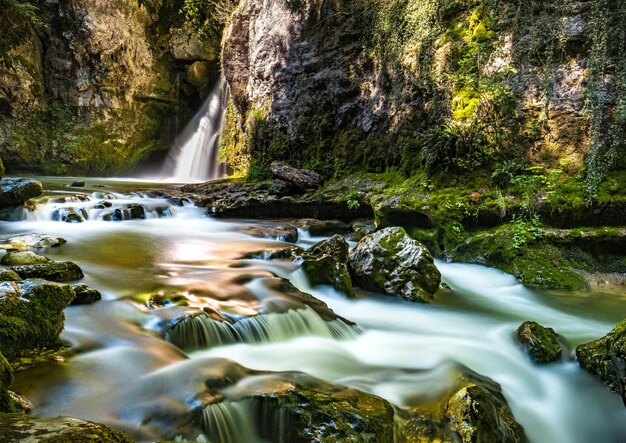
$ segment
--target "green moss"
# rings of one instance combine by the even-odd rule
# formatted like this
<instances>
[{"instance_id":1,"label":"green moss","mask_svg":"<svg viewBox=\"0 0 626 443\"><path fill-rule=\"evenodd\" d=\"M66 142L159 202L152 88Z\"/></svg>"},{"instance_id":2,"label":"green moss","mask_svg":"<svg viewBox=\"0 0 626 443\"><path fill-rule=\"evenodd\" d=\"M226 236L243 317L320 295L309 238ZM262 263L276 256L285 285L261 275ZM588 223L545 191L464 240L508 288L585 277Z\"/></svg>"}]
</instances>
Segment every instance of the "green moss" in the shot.
<instances>
[{"instance_id":1,"label":"green moss","mask_svg":"<svg viewBox=\"0 0 626 443\"><path fill-rule=\"evenodd\" d=\"M533 361L540 364L550 363L560 361L562 354L562 350L558 336L553 329L544 327L536 322L528 321L521 324L517 331L517 338Z\"/></svg>"}]
</instances>

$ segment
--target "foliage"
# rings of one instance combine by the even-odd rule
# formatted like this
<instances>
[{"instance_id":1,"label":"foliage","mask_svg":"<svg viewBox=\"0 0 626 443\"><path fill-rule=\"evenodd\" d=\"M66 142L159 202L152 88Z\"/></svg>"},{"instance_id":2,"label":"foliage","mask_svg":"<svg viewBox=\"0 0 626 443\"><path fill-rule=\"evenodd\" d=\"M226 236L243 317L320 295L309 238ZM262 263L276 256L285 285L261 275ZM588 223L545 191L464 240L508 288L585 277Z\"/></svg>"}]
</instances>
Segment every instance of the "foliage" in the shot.
<instances>
[{"instance_id":1,"label":"foliage","mask_svg":"<svg viewBox=\"0 0 626 443\"><path fill-rule=\"evenodd\" d=\"M533 214L529 219L515 214L511 222L512 230L512 244L515 249L520 249L530 241L541 239L543 236L543 230L541 227L541 223L537 214Z\"/></svg>"},{"instance_id":2,"label":"foliage","mask_svg":"<svg viewBox=\"0 0 626 443\"><path fill-rule=\"evenodd\" d=\"M0 0L0 65L8 66L12 66L18 59L10 54L11 49L18 45L30 37L33 28L40 27L44 25L38 14L40 8L32 2L21 0Z\"/></svg>"},{"instance_id":3,"label":"foliage","mask_svg":"<svg viewBox=\"0 0 626 443\"><path fill-rule=\"evenodd\" d=\"M252 161L249 166L248 172L245 180L253 182L256 181L261 181L269 179L271 175L268 165L264 163L256 161Z\"/></svg>"},{"instance_id":4,"label":"foliage","mask_svg":"<svg viewBox=\"0 0 626 443\"><path fill-rule=\"evenodd\" d=\"M504 189L508 188L512 181L519 166L513 161L506 160L501 163L497 165L493 172L491 177L494 184L500 188Z\"/></svg>"},{"instance_id":5,"label":"foliage","mask_svg":"<svg viewBox=\"0 0 626 443\"><path fill-rule=\"evenodd\" d=\"M181 12L184 13L186 18L195 29L197 29L201 40L207 41L214 37L219 37L230 18L238 3L236 0L185 0Z\"/></svg>"},{"instance_id":6,"label":"foliage","mask_svg":"<svg viewBox=\"0 0 626 443\"><path fill-rule=\"evenodd\" d=\"M361 205L358 192L356 189L351 189L348 194L347 197L347 205L349 209L353 210L358 209Z\"/></svg>"}]
</instances>

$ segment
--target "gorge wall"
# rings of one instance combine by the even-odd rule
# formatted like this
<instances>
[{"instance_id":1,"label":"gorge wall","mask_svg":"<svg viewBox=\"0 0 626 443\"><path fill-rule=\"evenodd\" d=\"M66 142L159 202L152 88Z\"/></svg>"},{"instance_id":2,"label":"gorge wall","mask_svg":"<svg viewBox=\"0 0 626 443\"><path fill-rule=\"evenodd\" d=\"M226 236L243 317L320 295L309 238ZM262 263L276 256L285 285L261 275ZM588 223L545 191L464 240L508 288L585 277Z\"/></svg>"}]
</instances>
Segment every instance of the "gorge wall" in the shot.
<instances>
[{"instance_id":1,"label":"gorge wall","mask_svg":"<svg viewBox=\"0 0 626 443\"><path fill-rule=\"evenodd\" d=\"M392 165L410 174L420 167L464 173L493 162L519 158L576 173L585 169L599 177L618 164L619 151L623 151L626 93L625 33L626 5L618 0L479 1L475 0L374 1L368 0L242 0L235 12L223 43L222 66L231 89L230 126L224 141L225 159L238 168L255 167L277 158L322 171L328 176L355 169L382 170Z\"/></svg>"},{"instance_id":2,"label":"gorge wall","mask_svg":"<svg viewBox=\"0 0 626 443\"><path fill-rule=\"evenodd\" d=\"M22 172L53 174L84 174L89 175L127 173L153 153L166 150L182 124L197 110L218 75L219 37L204 39L187 23L182 0L121 1L117 0L56 0L34 3L34 16L15 23L28 30L13 41L0 65L0 154L9 173ZM8 15L22 3L3 0ZM9 24L3 23L3 38L15 35Z\"/></svg>"}]
</instances>

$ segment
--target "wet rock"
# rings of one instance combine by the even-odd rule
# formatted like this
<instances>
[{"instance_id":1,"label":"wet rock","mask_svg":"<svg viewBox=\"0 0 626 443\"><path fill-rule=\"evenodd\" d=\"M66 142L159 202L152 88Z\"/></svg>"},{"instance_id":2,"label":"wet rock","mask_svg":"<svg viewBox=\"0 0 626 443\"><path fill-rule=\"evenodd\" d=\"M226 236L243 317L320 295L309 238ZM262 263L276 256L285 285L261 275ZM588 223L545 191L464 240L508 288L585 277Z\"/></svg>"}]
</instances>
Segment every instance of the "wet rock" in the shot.
<instances>
[{"instance_id":1,"label":"wet rock","mask_svg":"<svg viewBox=\"0 0 626 443\"><path fill-rule=\"evenodd\" d=\"M294 243L298 241L298 232L297 228L293 226L288 226L284 227L278 226L280 227L250 227L246 229L246 233L253 236L258 237L270 238L276 240L286 242Z\"/></svg>"},{"instance_id":2,"label":"wet rock","mask_svg":"<svg viewBox=\"0 0 626 443\"><path fill-rule=\"evenodd\" d=\"M11 267L11 269L24 279L37 278L55 282L67 282L77 280L85 277L79 266L72 262L67 261L65 262L54 262L15 266Z\"/></svg>"},{"instance_id":3,"label":"wet rock","mask_svg":"<svg viewBox=\"0 0 626 443\"><path fill-rule=\"evenodd\" d=\"M85 182L83 181L73 181L70 186L73 187L83 187L85 186Z\"/></svg>"},{"instance_id":4,"label":"wet rock","mask_svg":"<svg viewBox=\"0 0 626 443\"><path fill-rule=\"evenodd\" d=\"M11 281L17 281L21 280L21 279L18 274L13 271L9 269L0 269L0 282Z\"/></svg>"},{"instance_id":5,"label":"wet rock","mask_svg":"<svg viewBox=\"0 0 626 443\"><path fill-rule=\"evenodd\" d=\"M303 254L305 250L297 246L289 246L289 247L280 249L273 251L264 250L252 252L245 255L243 258L255 259L272 260L276 259L281 260L294 260L299 257Z\"/></svg>"},{"instance_id":6,"label":"wet rock","mask_svg":"<svg viewBox=\"0 0 626 443\"><path fill-rule=\"evenodd\" d=\"M308 276L309 280L312 285L329 285L341 292L347 295L351 295L353 291L351 278L348 268L348 262L349 246L343 237L337 234L329 239L317 243L302 254L297 260L302 262L302 268Z\"/></svg>"},{"instance_id":7,"label":"wet rock","mask_svg":"<svg viewBox=\"0 0 626 443\"><path fill-rule=\"evenodd\" d=\"M104 209L108 208L112 206L112 202L111 201L103 200L99 202L93 207L96 209Z\"/></svg>"},{"instance_id":8,"label":"wet rock","mask_svg":"<svg viewBox=\"0 0 626 443\"><path fill-rule=\"evenodd\" d=\"M105 425L70 417L42 418L37 418L22 414L0 414L0 440L7 443L17 443L31 441L46 443L77 442L92 443L130 443L134 441L126 434Z\"/></svg>"},{"instance_id":9,"label":"wet rock","mask_svg":"<svg viewBox=\"0 0 626 443\"><path fill-rule=\"evenodd\" d=\"M59 221L69 223L81 223L85 221L88 217L88 211L84 208L76 208L71 207L67 208L63 208L55 210L52 214L52 221Z\"/></svg>"},{"instance_id":10,"label":"wet rock","mask_svg":"<svg viewBox=\"0 0 626 443\"><path fill-rule=\"evenodd\" d=\"M328 220L306 219L302 219L297 222L298 227L308 232L312 236L317 236L330 235L349 232L350 228L348 224L338 220Z\"/></svg>"},{"instance_id":11,"label":"wet rock","mask_svg":"<svg viewBox=\"0 0 626 443\"><path fill-rule=\"evenodd\" d=\"M324 177L316 172L312 171L294 168L284 163L278 162L273 162L270 167L271 174L279 179L290 183L300 189L316 189L324 183Z\"/></svg>"},{"instance_id":12,"label":"wet rock","mask_svg":"<svg viewBox=\"0 0 626 443\"><path fill-rule=\"evenodd\" d=\"M622 398L626 406L626 319L619 323L616 327L605 336L597 340L578 346L576 350L576 355L581 366L606 384L610 390L618 393Z\"/></svg>"},{"instance_id":13,"label":"wet rock","mask_svg":"<svg viewBox=\"0 0 626 443\"><path fill-rule=\"evenodd\" d=\"M283 196L290 195L294 193L294 186L290 183L284 180L276 179L272 183L268 190L268 194L272 196Z\"/></svg>"},{"instance_id":14,"label":"wet rock","mask_svg":"<svg viewBox=\"0 0 626 443\"><path fill-rule=\"evenodd\" d=\"M64 316L63 310L71 301L75 295L70 286L41 280L26 280L19 282L8 282L0 283L0 352L10 361L20 356L43 349L59 349L62 345L59 335L63 328Z\"/></svg>"},{"instance_id":15,"label":"wet rock","mask_svg":"<svg viewBox=\"0 0 626 443\"><path fill-rule=\"evenodd\" d=\"M502 393L499 385L491 380L478 376L468 378L468 384L453 394L446 405L446 414L450 419L450 425L453 431L463 443L484 442L518 443L527 441L523 428L515 420L513 414Z\"/></svg>"},{"instance_id":16,"label":"wet rock","mask_svg":"<svg viewBox=\"0 0 626 443\"><path fill-rule=\"evenodd\" d=\"M27 178L3 178L0 182L0 208L10 206L14 206L19 205L31 198L36 197L42 194L43 190L42 184L38 181Z\"/></svg>"},{"instance_id":17,"label":"wet rock","mask_svg":"<svg viewBox=\"0 0 626 443\"><path fill-rule=\"evenodd\" d=\"M4 244L0 245L0 249L16 249L20 250L31 249L40 249L57 247L67 242L62 238L44 234L27 234L19 236L13 237L6 240Z\"/></svg>"},{"instance_id":18,"label":"wet rock","mask_svg":"<svg viewBox=\"0 0 626 443\"><path fill-rule=\"evenodd\" d=\"M102 297L100 292L92 288L85 284L73 284L72 288L75 294L75 298L72 300L71 305L91 304L97 301L101 300Z\"/></svg>"},{"instance_id":19,"label":"wet rock","mask_svg":"<svg viewBox=\"0 0 626 443\"><path fill-rule=\"evenodd\" d=\"M422 244L408 236L403 228L386 228L364 237L350 253L349 262L353 283L366 289L399 296L409 301L430 301L440 285L440 274L434 263L431 253Z\"/></svg>"},{"instance_id":20,"label":"wet rock","mask_svg":"<svg viewBox=\"0 0 626 443\"><path fill-rule=\"evenodd\" d=\"M393 227L400 226L404 228L430 228L434 226L434 219L426 212L403 206L399 202L397 197L393 197L386 200L379 202L375 206L375 212L376 226L379 228Z\"/></svg>"},{"instance_id":21,"label":"wet rock","mask_svg":"<svg viewBox=\"0 0 626 443\"><path fill-rule=\"evenodd\" d=\"M552 328L547 328L535 322L528 321L521 324L516 333L517 340L521 343L527 353L534 362L542 364L556 362L560 360L563 352L560 342L559 337Z\"/></svg>"},{"instance_id":22,"label":"wet rock","mask_svg":"<svg viewBox=\"0 0 626 443\"><path fill-rule=\"evenodd\" d=\"M41 255L31 251L9 251L4 255L0 261L1 264L7 266L11 266L28 265L53 262L53 260Z\"/></svg>"},{"instance_id":23,"label":"wet rock","mask_svg":"<svg viewBox=\"0 0 626 443\"><path fill-rule=\"evenodd\" d=\"M189 204L193 203L192 199L187 198L177 197L171 197L167 199L168 203L174 206L182 207Z\"/></svg>"},{"instance_id":24,"label":"wet rock","mask_svg":"<svg viewBox=\"0 0 626 443\"><path fill-rule=\"evenodd\" d=\"M13 372L11 367L9 363L4 356L0 352L0 416L2 412L10 412L13 408L13 402L9 393L9 387L13 381Z\"/></svg>"},{"instance_id":25,"label":"wet rock","mask_svg":"<svg viewBox=\"0 0 626 443\"><path fill-rule=\"evenodd\" d=\"M375 227L373 221L369 220L358 220L353 222L351 226L353 233L350 239L351 241L355 241L357 242L367 235L368 235L375 231Z\"/></svg>"},{"instance_id":26,"label":"wet rock","mask_svg":"<svg viewBox=\"0 0 626 443\"><path fill-rule=\"evenodd\" d=\"M168 218L173 216L172 208L169 206L159 206L154 209L154 210L159 218Z\"/></svg>"},{"instance_id":27,"label":"wet rock","mask_svg":"<svg viewBox=\"0 0 626 443\"><path fill-rule=\"evenodd\" d=\"M141 219L146 219L146 213L145 209L142 205L133 203L134 204L129 204L122 208L115 209L114 211L103 215L102 218L105 221L119 221Z\"/></svg>"}]
</instances>

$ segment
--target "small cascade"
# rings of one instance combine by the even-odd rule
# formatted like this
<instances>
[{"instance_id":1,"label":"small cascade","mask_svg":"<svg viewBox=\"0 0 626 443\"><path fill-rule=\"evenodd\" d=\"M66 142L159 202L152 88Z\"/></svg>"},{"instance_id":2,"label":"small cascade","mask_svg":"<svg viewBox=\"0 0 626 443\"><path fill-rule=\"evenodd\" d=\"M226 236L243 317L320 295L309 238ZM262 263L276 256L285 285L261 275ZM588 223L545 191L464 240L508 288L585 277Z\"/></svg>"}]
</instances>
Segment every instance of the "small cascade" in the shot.
<instances>
[{"instance_id":1,"label":"small cascade","mask_svg":"<svg viewBox=\"0 0 626 443\"><path fill-rule=\"evenodd\" d=\"M172 181L179 182L204 181L219 178L220 173L217 155L219 144L219 138L224 121L227 89L222 79L209 95L199 111L187 125L175 141L171 149L163 169L163 175Z\"/></svg>"},{"instance_id":2,"label":"small cascade","mask_svg":"<svg viewBox=\"0 0 626 443\"><path fill-rule=\"evenodd\" d=\"M206 406L203 410L202 415L202 426L210 441L214 443L252 443L258 441L251 418L251 411L250 402L245 400L238 402L228 402L226 401Z\"/></svg>"},{"instance_id":3,"label":"small cascade","mask_svg":"<svg viewBox=\"0 0 626 443\"><path fill-rule=\"evenodd\" d=\"M203 312L185 318L165 333L165 338L169 341L182 349L189 350L206 349L211 347L237 343L277 342L304 335L312 335L340 339L352 339L358 335L359 329L340 320L325 321L311 308L307 307L303 309L290 310L284 313L277 313L261 314L253 317L245 318L234 323L219 321L213 319Z\"/></svg>"}]
</instances>

